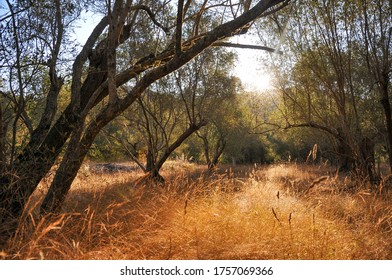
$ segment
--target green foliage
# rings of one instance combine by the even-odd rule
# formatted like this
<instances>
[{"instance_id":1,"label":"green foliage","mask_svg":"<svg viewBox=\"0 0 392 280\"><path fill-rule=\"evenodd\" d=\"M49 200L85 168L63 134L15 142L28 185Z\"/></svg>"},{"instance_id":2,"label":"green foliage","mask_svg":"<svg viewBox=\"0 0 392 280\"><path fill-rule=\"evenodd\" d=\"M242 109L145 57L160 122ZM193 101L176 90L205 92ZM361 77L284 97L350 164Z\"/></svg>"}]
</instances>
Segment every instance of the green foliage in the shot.
<instances>
[{"instance_id":1,"label":"green foliage","mask_svg":"<svg viewBox=\"0 0 392 280\"><path fill-rule=\"evenodd\" d=\"M285 14L265 20L274 24L276 32L274 38L283 42L284 56L270 64L280 78L275 84L279 93L273 96L274 104L274 112L268 113L266 118L260 119L255 122L260 131L269 131L269 141L276 159L282 156L287 159L288 154L292 158L305 161L314 144L317 144L319 156L329 161L343 165L348 163L349 168L361 170L366 165L374 165L371 160L376 150L385 145L386 134L385 119L380 102L380 92L374 78L374 71L370 67L374 60L368 50L374 48L371 52L376 58L380 67L390 66L390 56L384 51L390 34L388 36L388 22L386 12L391 10L390 1L345 1L336 0L332 1L304 1L299 5L295 5ZM362 146L364 139L368 139L376 145L372 151L364 151ZM367 39L365 32L367 25L372 27ZM277 129L283 129L279 132L272 132Z\"/></svg>"}]
</instances>

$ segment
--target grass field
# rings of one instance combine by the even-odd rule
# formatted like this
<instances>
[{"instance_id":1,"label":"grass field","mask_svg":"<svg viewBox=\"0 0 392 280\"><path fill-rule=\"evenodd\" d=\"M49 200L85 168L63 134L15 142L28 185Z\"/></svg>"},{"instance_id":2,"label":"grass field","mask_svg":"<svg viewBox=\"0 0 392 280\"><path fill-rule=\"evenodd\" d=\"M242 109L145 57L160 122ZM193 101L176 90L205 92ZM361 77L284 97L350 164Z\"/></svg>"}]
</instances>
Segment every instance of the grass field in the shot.
<instances>
[{"instance_id":1,"label":"grass field","mask_svg":"<svg viewBox=\"0 0 392 280\"><path fill-rule=\"evenodd\" d=\"M53 217L38 217L36 211L50 180L43 181L32 200L17 234L1 252L2 259L303 259L392 259L392 195L385 191L381 196L378 187L372 187L353 181L341 174L335 174L325 166L286 164L263 166L252 166L222 167L214 173L208 172L204 167L182 162L169 162L161 173L166 179L165 184L157 186L135 183L142 174L138 170L113 173L95 173L88 169L82 169L73 185L61 214Z\"/></svg>"}]
</instances>

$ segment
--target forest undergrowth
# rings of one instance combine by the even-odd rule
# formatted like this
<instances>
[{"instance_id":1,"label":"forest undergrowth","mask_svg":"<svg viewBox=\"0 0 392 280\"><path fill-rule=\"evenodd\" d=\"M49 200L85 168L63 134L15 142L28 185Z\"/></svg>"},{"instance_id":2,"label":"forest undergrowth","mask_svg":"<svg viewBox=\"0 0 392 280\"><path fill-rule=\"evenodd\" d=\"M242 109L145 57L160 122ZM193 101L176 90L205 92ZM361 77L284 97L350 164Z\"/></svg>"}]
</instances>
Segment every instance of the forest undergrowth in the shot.
<instances>
[{"instance_id":1,"label":"forest undergrowth","mask_svg":"<svg viewBox=\"0 0 392 280\"><path fill-rule=\"evenodd\" d=\"M387 192L380 193L380 186L368 186L359 181L352 180L342 174L336 174L325 166L292 164L280 164L264 166L250 166L222 167L211 173L203 167L182 162L169 162L161 174L167 179L163 185L134 185L142 173L131 169L120 172L95 172L87 168L81 170L71 189L61 213L54 216L38 217L38 206L50 182L50 177L43 181L32 199L16 234L0 252L1 259L303 259L392 259L392 194Z\"/></svg>"}]
</instances>

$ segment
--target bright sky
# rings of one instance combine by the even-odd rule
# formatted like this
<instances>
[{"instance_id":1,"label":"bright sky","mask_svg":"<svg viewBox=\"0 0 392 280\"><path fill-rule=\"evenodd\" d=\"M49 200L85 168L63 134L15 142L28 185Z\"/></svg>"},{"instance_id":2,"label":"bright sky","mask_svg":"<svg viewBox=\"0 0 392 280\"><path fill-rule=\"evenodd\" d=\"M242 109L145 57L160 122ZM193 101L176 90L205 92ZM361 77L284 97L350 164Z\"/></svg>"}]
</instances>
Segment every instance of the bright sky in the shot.
<instances>
[{"instance_id":1,"label":"bright sky","mask_svg":"<svg viewBox=\"0 0 392 280\"><path fill-rule=\"evenodd\" d=\"M238 56L238 60L236 66L234 70L235 75L240 78L245 88L244 90L257 92L258 91L264 91L273 88L271 80L270 72L267 68L263 63L261 59L262 57L266 58L268 53L264 50L244 49L235 49ZM242 35L233 37L229 40L233 43L239 44L254 45L258 45L257 40L254 36L246 34L247 35ZM272 45L267 47L273 47Z\"/></svg>"},{"instance_id":2,"label":"bright sky","mask_svg":"<svg viewBox=\"0 0 392 280\"><path fill-rule=\"evenodd\" d=\"M236 66L234 71L236 76L240 78L246 90L251 91L261 91L272 88L270 74L268 73L268 69L265 68L259 60L262 51L258 50L248 50L240 49L237 50L238 56L238 62Z\"/></svg>"}]
</instances>

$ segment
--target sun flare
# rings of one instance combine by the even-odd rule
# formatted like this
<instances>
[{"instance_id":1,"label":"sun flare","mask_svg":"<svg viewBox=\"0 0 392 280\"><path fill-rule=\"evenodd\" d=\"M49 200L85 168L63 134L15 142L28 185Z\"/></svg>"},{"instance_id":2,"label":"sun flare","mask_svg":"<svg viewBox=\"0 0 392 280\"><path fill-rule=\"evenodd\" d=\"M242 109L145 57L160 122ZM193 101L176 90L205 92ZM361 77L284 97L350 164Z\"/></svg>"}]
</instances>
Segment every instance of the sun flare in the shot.
<instances>
[{"instance_id":1,"label":"sun flare","mask_svg":"<svg viewBox=\"0 0 392 280\"><path fill-rule=\"evenodd\" d=\"M256 72L255 75L255 79L253 82L253 84L257 89L262 90L267 90L272 88L272 85L271 78L270 74L261 72Z\"/></svg>"},{"instance_id":2,"label":"sun flare","mask_svg":"<svg viewBox=\"0 0 392 280\"><path fill-rule=\"evenodd\" d=\"M237 72L238 77L240 78L246 90L255 91L264 91L272 89L273 87L271 79L272 79L270 74L260 70L250 67L249 66L247 70Z\"/></svg>"},{"instance_id":3,"label":"sun flare","mask_svg":"<svg viewBox=\"0 0 392 280\"><path fill-rule=\"evenodd\" d=\"M261 64L256 58L253 53L254 52L244 52L238 54L240 58L237 65L236 64L235 73L241 80L246 90L253 91L264 91L269 90L273 88L272 77L270 73L268 73L268 69L262 69Z\"/></svg>"}]
</instances>

